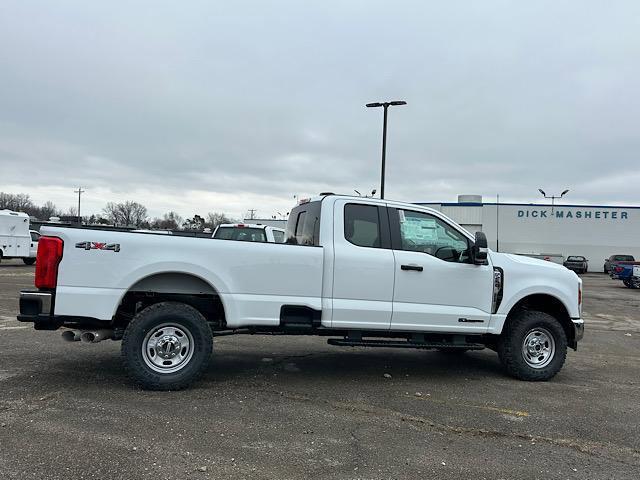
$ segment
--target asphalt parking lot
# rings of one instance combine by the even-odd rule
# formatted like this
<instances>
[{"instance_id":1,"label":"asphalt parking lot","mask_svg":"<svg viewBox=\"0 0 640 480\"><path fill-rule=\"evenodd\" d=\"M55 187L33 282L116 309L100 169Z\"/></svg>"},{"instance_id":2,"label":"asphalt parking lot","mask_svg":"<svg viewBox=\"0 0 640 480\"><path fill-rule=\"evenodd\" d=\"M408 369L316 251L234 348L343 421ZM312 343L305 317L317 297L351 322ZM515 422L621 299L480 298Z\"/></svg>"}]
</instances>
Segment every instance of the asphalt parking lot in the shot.
<instances>
[{"instance_id":1,"label":"asphalt parking lot","mask_svg":"<svg viewBox=\"0 0 640 480\"><path fill-rule=\"evenodd\" d=\"M16 321L18 290L32 286L34 269L14 260L0 263L0 472L8 479L124 478L185 479L255 478L260 479L339 478L356 479L543 479L636 479L640 477L640 313L640 290L631 290L601 274L584 274L586 335L577 352L570 351L564 369L549 383L526 383L504 376L495 353L488 350L453 357L434 352L331 347L322 338L241 336L216 338L212 363L202 382L183 392L145 392L126 380L119 358L119 342L63 343L59 332L38 332Z\"/></svg>"}]
</instances>

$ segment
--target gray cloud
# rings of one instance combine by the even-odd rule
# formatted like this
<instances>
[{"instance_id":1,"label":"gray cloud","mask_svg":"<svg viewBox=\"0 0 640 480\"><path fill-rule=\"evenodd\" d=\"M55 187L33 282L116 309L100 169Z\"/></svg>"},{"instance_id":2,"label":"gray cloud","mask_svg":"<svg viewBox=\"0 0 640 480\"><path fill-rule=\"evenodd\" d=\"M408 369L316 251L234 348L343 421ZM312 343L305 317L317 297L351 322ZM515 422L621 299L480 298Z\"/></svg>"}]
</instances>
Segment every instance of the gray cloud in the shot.
<instances>
[{"instance_id":1,"label":"gray cloud","mask_svg":"<svg viewBox=\"0 0 640 480\"><path fill-rule=\"evenodd\" d=\"M640 77L640 4L633 2L471 2L428 5L423 2L234 2L230 5L213 2L110 3L5 1L0 17L0 190L23 190L42 202L50 197L64 207L74 204L72 186L87 185L87 208L98 211L106 201L130 198L145 203L155 215L173 206L184 214L221 209L240 216L250 207L267 216L289 208L294 194L378 188L381 112L363 108L367 101L402 98L410 104L390 111L387 197L412 201L454 200L457 193L477 193L519 201L535 201L538 186L553 191L571 187L571 202L634 203L637 197L627 181L640 175L639 149L640 100L636 92Z\"/></svg>"}]
</instances>

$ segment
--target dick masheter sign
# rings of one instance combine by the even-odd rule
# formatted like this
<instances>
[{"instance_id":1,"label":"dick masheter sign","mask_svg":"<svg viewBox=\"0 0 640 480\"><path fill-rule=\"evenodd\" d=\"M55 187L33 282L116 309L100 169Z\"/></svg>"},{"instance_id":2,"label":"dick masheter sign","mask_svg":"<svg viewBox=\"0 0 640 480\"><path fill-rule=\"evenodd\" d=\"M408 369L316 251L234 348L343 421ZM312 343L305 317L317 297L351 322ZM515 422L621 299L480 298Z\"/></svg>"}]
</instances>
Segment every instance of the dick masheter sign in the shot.
<instances>
[{"instance_id":1,"label":"dick masheter sign","mask_svg":"<svg viewBox=\"0 0 640 480\"><path fill-rule=\"evenodd\" d=\"M587 220L594 219L617 220L628 220L628 211L594 210L579 210L555 209L552 213L551 210L531 209L520 209L517 213L517 218L545 218L568 219L582 219Z\"/></svg>"}]
</instances>

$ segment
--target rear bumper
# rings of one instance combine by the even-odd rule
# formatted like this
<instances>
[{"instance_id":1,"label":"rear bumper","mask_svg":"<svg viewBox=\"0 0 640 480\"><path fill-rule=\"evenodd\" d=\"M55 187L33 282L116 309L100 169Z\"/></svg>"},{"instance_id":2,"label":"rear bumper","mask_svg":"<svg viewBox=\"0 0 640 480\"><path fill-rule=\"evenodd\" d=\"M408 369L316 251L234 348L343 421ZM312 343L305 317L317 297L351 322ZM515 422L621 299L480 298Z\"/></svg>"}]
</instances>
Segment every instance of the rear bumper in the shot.
<instances>
[{"instance_id":1,"label":"rear bumper","mask_svg":"<svg viewBox=\"0 0 640 480\"><path fill-rule=\"evenodd\" d=\"M27 291L21 291L19 302L20 312L17 317L18 321L32 323L34 324L34 328L38 330L56 330L62 325L62 321L53 315L53 308L54 296L53 292Z\"/></svg>"}]
</instances>

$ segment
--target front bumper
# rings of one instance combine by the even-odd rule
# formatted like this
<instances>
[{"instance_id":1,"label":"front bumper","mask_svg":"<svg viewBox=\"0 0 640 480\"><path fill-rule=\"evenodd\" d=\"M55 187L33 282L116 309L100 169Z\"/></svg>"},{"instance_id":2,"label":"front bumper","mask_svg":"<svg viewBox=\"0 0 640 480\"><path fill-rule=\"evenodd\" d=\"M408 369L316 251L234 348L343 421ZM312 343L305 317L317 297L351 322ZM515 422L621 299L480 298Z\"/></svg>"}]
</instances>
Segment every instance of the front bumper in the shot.
<instances>
[{"instance_id":1,"label":"front bumper","mask_svg":"<svg viewBox=\"0 0 640 480\"><path fill-rule=\"evenodd\" d=\"M19 303L20 312L17 317L18 321L33 323L36 330L57 330L62 324L61 319L56 318L53 314L54 295L53 292L27 291L21 291Z\"/></svg>"},{"instance_id":2,"label":"front bumper","mask_svg":"<svg viewBox=\"0 0 640 480\"><path fill-rule=\"evenodd\" d=\"M573 326L573 340L569 346L574 349L577 349L577 342L583 339L584 335L584 319L571 319Z\"/></svg>"}]
</instances>

